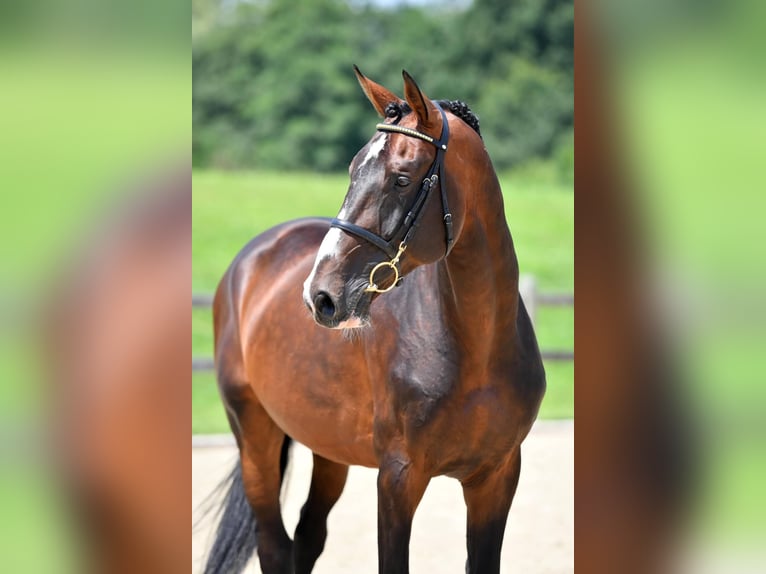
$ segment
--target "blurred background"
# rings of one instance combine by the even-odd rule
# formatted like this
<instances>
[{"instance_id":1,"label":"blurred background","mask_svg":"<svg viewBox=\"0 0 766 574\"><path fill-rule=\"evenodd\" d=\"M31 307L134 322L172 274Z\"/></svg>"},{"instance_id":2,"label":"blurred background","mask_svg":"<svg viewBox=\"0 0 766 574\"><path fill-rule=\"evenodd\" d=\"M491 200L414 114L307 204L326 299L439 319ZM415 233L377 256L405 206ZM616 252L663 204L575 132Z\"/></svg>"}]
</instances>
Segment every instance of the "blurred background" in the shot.
<instances>
[{"instance_id":1,"label":"blurred background","mask_svg":"<svg viewBox=\"0 0 766 574\"><path fill-rule=\"evenodd\" d=\"M413 2L390 0L291 0L244 2L221 0L192 0L194 159L195 168L257 168L344 172L354 154L370 138L370 107L349 70L353 63L376 82L400 88L402 67L407 69L432 98L464 99L481 117L483 134L497 169L510 169L531 160L547 160L563 182L571 182L573 150L573 3L569 0L503 2L499 0L436 0Z\"/></svg>"},{"instance_id":2,"label":"blurred background","mask_svg":"<svg viewBox=\"0 0 766 574\"><path fill-rule=\"evenodd\" d=\"M764 572L765 499L761 486L766 479L766 442L765 331L764 202L763 140L766 135L766 75L763 71L765 4L749 0L729 2L643 2L619 1L577 3L576 31L577 189L576 216L578 322L575 329L577 345L576 539L578 568L588 572Z\"/></svg>"},{"instance_id":3,"label":"blurred background","mask_svg":"<svg viewBox=\"0 0 766 574\"><path fill-rule=\"evenodd\" d=\"M176 1L35 0L0 3L0 510L0 570L7 572L170 572L180 543L188 566L188 461L189 395L188 306L190 214L191 71L189 61L190 5ZM180 497L182 530L173 525L173 509ZM136 335L163 332L164 342ZM172 427L183 429L183 442L177 442ZM169 336L175 325L186 333ZM166 298L174 288L182 297ZM167 406L176 401L180 414ZM184 314L173 315L178 304Z\"/></svg>"}]
</instances>

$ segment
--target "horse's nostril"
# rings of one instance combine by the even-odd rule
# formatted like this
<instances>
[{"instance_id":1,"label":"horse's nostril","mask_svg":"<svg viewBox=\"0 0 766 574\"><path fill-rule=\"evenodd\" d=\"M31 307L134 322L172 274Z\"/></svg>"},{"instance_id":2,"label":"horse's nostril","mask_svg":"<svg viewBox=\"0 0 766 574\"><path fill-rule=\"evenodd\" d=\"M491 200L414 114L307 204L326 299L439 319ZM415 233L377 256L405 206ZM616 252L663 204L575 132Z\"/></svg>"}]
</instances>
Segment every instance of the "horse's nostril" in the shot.
<instances>
[{"instance_id":1,"label":"horse's nostril","mask_svg":"<svg viewBox=\"0 0 766 574\"><path fill-rule=\"evenodd\" d=\"M336 312L336 308L329 294L321 290L314 298L314 307L317 314L328 320L333 318Z\"/></svg>"}]
</instances>

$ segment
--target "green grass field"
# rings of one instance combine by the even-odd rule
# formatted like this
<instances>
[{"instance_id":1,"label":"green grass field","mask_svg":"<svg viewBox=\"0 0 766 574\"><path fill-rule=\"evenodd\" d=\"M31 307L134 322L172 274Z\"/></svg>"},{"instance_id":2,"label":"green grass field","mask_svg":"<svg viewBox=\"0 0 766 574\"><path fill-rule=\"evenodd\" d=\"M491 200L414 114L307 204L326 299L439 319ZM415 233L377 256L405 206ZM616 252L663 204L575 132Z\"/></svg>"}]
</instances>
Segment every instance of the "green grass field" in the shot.
<instances>
[{"instance_id":1,"label":"green grass field","mask_svg":"<svg viewBox=\"0 0 766 574\"><path fill-rule=\"evenodd\" d=\"M340 207L348 185L346 174L291 174L264 172L237 172L195 171L193 175L193 292L212 292L232 258L247 241L258 233L281 221L309 215L334 216ZM569 292L573 290L573 197L571 186L561 185L547 169L538 169L501 175L501 183L504 191L507 216L514 239L522 273L534 274L543 291ZM193 378L193 433L224 432L228 430L212 373L196 373ZM573 416L573 363L550 363L546 365L548 390L540 415L547 418L568 418ZM542 349L571 349L573 345L573 328L574 312L572 308L542 308L538 313L536 328ZM212 330L209 310L194 310L193 315L192 350L194 356L212 356Z\"/></svg>"}]
</instances>

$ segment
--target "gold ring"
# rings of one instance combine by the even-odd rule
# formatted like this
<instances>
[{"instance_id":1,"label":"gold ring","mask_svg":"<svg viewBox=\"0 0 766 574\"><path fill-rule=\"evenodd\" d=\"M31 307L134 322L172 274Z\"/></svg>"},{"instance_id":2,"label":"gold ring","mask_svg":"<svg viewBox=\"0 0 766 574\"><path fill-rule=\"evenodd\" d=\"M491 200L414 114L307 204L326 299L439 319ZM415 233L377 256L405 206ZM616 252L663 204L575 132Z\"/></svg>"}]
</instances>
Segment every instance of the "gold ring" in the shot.
<instances>
[{"instance_id":1,"label":"gold ring","mask_svg":"<svg viewBox=\"0 0 766 574\"><path fill-rule=\"evenodd\" d=\"M385 293L393 289L396 285L399 279L399 272L395 264L387 260L376 265L371 271L369 278L369 284L365 291L366 292ZM378 287L374 281L375 272L384 267L390 267L393 271L395 276L393 282L387 288L383 289L378 288Z\"/></svg>"}]
</instances>

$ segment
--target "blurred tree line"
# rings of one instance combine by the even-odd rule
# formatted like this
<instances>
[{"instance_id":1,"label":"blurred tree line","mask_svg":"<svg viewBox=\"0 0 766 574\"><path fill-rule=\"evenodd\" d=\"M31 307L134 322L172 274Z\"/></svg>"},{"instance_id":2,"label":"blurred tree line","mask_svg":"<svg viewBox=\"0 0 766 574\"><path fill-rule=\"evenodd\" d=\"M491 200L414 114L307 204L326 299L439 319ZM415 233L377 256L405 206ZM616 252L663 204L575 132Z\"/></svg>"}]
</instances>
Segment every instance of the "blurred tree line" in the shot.
<instances>
[{"instance_id":1,"label":"blurred tree line","mask_svg":"<svg viewBox=\"0 0 766 574\"><path fill-rule=\"evenodd\" d=\"M375 115L358 86L352 71L353 63L374 80L401 94L401 68L407 69L431 98L462 99L480 116L483 137L497 169L508 168L534 158L551 159L565 175L571 174L573 157L573 0L475 0L468 5L458 2L427 3L420 7L346 0L193 0L193 162L199 167L344 170L355 153L372 136Z\"/></svg>"}]
</instances>

